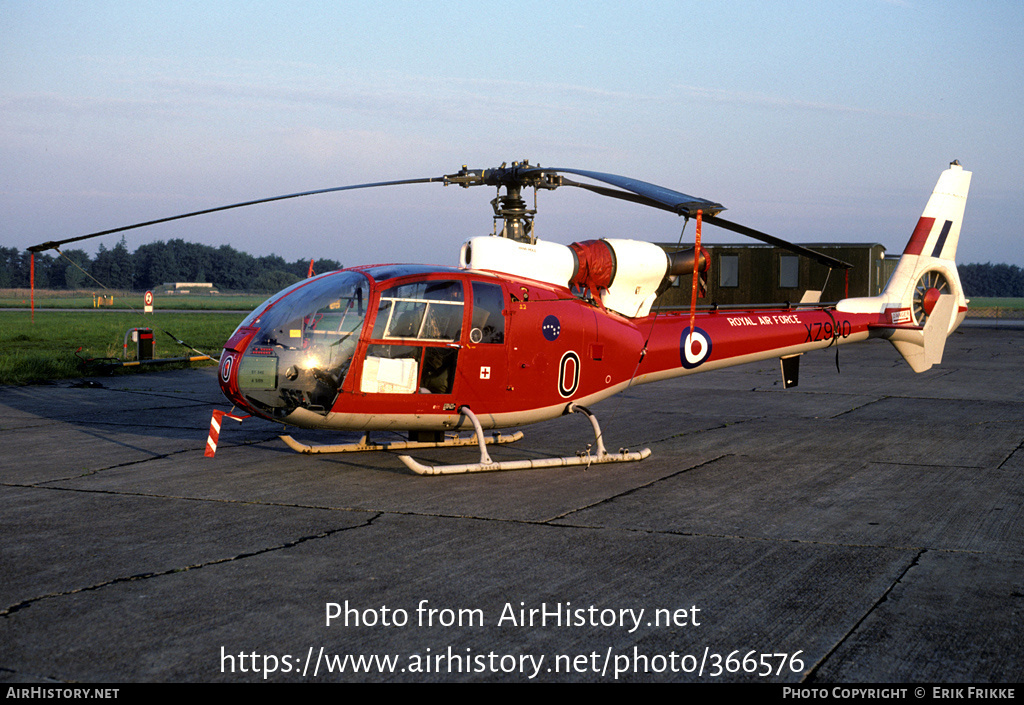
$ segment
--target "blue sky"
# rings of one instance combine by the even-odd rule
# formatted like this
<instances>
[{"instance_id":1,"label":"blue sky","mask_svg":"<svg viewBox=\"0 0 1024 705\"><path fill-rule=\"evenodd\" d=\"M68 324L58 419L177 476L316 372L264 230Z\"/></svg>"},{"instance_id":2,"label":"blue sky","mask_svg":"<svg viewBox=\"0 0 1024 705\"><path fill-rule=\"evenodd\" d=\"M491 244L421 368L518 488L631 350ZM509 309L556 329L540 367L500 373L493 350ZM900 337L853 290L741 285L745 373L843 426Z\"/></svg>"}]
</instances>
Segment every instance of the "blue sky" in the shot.
<instances>
[{"instance_id":1,"label":"blue sky","mask_svg":"<svg viewBox=\"0 0 1024 705\"><path fill-rule=\"evenodd\" d=\"M841 4L813 2L379 2L60 2L0 0L0 245L18 247L227 203L346 184L439 175L518 160L627 175L725 204L725 217L797 242L881 242L892 252L901 251L940 172L955 158L974 174L960 248L960 262L1024 262L1020 214L1024 211L1024 42L1024 3L860 0ZM491 232L490 188L460 189L430 184L317 196L197 218L127 233L128 247L175 237L285 258L330 257L349 265L397 261L455 264L462 240ZM682 222L675 216L565 188L540 194L539 235L559 243L611 236L674 242ZM710 241L735 242L738 236L706 228Z\"/></svg>"}]
</instances>

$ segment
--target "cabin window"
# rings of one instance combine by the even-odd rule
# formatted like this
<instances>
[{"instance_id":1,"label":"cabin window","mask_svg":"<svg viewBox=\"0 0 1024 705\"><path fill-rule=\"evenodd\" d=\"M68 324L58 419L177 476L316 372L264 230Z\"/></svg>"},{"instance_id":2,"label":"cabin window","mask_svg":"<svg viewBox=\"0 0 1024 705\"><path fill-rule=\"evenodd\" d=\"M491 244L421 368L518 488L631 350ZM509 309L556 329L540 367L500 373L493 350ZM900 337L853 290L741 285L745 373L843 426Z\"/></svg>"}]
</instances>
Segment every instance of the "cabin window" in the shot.
<instances>
[{"instance_id":1,"label":"cabin window","mask_svg":"<svg viewBox=\"0 0 1024 705\"><path fill-rule=\"evenodd\" d=\"M415 393L418 387L419 359L422 353L422 348L417 346L370 345L363 364L360 391L368 393Z\"/></svg>"},{"instance_id":2,"label":"cabin window","mask_svg":"<svg viewBox=\"0 0 1024 705\"><path fill-rule=\"evenodd\" d=\"M793 289L799 287L799 257L792 255L780 255L779 287L785 289Z\"/></svg>"},{"instance_id":3,"label":"cabin window","mask_svg":"<svg viewBox=\"0 0 1024 705\"><path fill-rule=\"evenodd\" d=\"M420 281L393 287L382 292L373 333L375 339L411 338L434 341L456 341L460 339L464 304L463 288L460 281Z\"/></svg>"},{"instance_id":4,"label":"cabin window","mask_svg":"<svg viewBox=\"0 0 1024 705\"><path fill-rule=\"evenodd\" d=\"M369 346L363 365L359 391L366 393L387 393L410 394L414 393L437 394L451 394L458 354L458 348L374 344Z\"/></svg>"},{"instance_id":5,"label":"cabin window","mask_svg":"<svg viewBox=\"0 0 1024 705\"><path fill-rule=\"evenodd\" d=\"M503 343L505 328L503 292L500 285L480 282L472 283L473 299L472 326L470 332L470 343Z\"/></svg>"},{"instance_id":6,"label":"cabin window","mask_svg":"<svg viewBox=\"0 0 1024 705\"><path fill-rule=\"evenodd\" d=\"M722 288L735 288L739 286L739 279L738 275L739 265L739 256L734 254L723 254L719 256L719 286Z\"/></svg>"}]
</instances>

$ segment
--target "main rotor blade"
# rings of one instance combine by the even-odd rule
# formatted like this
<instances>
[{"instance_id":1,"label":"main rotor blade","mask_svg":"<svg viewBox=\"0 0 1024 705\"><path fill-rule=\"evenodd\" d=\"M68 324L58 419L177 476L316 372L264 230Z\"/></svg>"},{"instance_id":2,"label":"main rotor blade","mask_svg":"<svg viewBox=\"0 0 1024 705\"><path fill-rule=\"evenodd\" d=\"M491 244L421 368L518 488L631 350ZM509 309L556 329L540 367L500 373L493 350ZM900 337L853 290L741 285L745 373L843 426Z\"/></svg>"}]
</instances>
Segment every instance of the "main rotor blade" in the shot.
<instances>
[{"instance_id":1,"label":"main rotor blade","mask_svg":"<svg viewBox=\"0 0 1024 705\"><path fill-rule=\"evenodd\" d=\"M553 171L561 173L569 173L604 182L640 196L648 200L647 205L658 204L665 209L681 215L694 216L699 209L706 214L716 214L726 209L719 203L685 194L660 186L628 177L605 173L563 168L545 169L538 168L538 171ZM572 185L583 186L575 183Z\"/></svg>"},{"instance_id":2,"label":"main rotor blade","mask_svg":"<svg viewBox=\"0 0 1024 705\"><path fill-rule=\"evenodd\" d=\"M851 264L767 234L749 227L720 218L714 212L702 214L703 222L714 225L807 257L832 268L852 268ZM621 191L600 186L563 179L561 184L577 187L607 196L673 212L679 213L678 209L663 202L636 193ZM574 170L570 173L583 173Z\"/></svg>"},{"instance_id":3,"label":"main rotor blade","mask_svg":"<svg viewBox=\"0 0 1024 705\"><path fill-rule=\"evenodd\" d=\"M422 183L445 182L446 176L368 183L329 188L271 197L211 208L129 225L57 241L50 241L30 247L27 250L34 253L57 248L65 244L110 234L191 217L211 213L260 204L312 195L367 188Z\"/></svg>"},{"instance_id":4,"label":"main rotor blade","mask_svg":"<svg viewBox=\"0 0 1024 705\"><path fill-rule=\"evenodd\" d=\"M567 178L561 178L561 185L577 187L583 189L605 196L619 199L671 212L676 212L673 208L634 193L601 186L573 181Z\"/></svg>"},{"instance_id":5,"label":"main rotor blade","mask_svg":"<svg viewBox=\"0 0 1024 705\"><path fill-rule=\"evenodd\" d=\"M749 227L723 219L717 216L703 216L703 222L708 223L787 250L806 257L832 268L845 269L851 268L853 265L821 253L767 234Z\"/></svg>"}]
</instances>

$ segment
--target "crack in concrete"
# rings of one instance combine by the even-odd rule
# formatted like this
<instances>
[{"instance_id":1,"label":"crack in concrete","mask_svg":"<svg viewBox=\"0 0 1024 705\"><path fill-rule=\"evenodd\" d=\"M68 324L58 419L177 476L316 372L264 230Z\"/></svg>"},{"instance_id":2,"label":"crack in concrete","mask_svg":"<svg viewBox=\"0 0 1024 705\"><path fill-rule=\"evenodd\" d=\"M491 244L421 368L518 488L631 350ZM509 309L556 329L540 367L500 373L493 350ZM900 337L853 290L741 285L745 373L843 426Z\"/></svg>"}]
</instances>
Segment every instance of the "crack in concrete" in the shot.
<instances>
[{"instance_id":1,"label":"crack in concrete","mask_svg":"<svg viewBox=\"0 0 1024 705\"><path fill-rule=\"evenodd\" d=\"M803 676L800 683L813 682L818 671L827 661L846 641L850 639L864 621L883 603L887 601L889 595L895 587L901 583L910 570L918 565L922 556L929 550L922 548L914 556L908 565L884 591L879 597L847 631Z\"/></svg>"},{"instance_id":2,"label":"crack in concrete","mask_svg":"<svg viewBox=\"0 0 1024 705\"><path fill-rule=\"evenodd\" d=\"M938 548L923 548L919 546L905 546L886 544L855 543L786 537L759 536L739 534L720 534L666 530L660 531L648 529L633 529L625 528L621 531L631 531L653 535L667 535L700 538L708 538L793 544L814 545L831 547L904 551L918 551L922 552L930 550L940 553L975 555L990 555L987 551L968 549ZM613 527L595 526L579 528L596 528L609 530Z\"/></svg>"},{"instance_id":3,"label":"crack in concrete","mask_svg":"<svg viewBox=\"0 0 1024 705\"><path fill-rule=\"evenodd\" d=\"M65 487L48 487L43 484L0 482L0 486L7 487L14 487L66 492L75 492L130 497L140 497L152 499L160 499L227 504L242 504L246 505L289 508L382 514L404 514L400 512L354 507L342 507L293 503L207 497L194 497L178 495L123 491L104 489L96 489ZM440 515L404 513L417 516L446 516ZM465 518L454 516L450 518Z\"/></svg>"},{"instance_id":4,"label":"crack in concrete","mask_svg":"<svg viewBox=\"0 0 1024 705\"><path fill-rule=\"evenodd\" d=\"M113 585L161 577L236 561L294 547L310 541L327 538L341 532L369 527L383 514L378 512L359 525L341 527L302 537L276 545L202 563L127 576L122 576L84 587L41 595L21 601L0 611L0 617L6 618L15 613L43 600L99 590Z\"/></svg>"},{"instance_id":5,"label":"crack in concrete","mask_svg":"<svg viewBox=\"0 0 1024 705\"><path fill-rule=\"evenodd\" d=\"M996 469L1001 470L1014 456L1016 454L1024 449L1024 441L1023 439L1019 445L1013 450L1000 462Z\"/></svg>"},{"instance_id":6,"label":"crack in concrete","mask_svg":"<svg viewBox=\"0 0 1024 705\"><path fill-rule=\"evenodd\" d=\"M681 475L707 466L737 454L722 454L707 460L595 501L546 518L532 519L414 511L346 506L337 506L205 497L193 497L176 495L80 488L48 487L43 484L0 482L0 487L12 487L133 497L227 504L238 504L295 509L368 513L374 514L372 521L384 516L399 516L477 521L571 529L603 530L654 535L806 544L850 548L865 548L906 551L923 551L930 550L945 553L986 555L987 551L977 550L881 544L824 541L811 539L687 531L611 526L600 524L552 523L579 512L611 502Z\"/></svg>"},{"instance_id":7,"label":"crack in concrete","mask_svg":"<svg viewBox=\"0 0 1024 705\"><path fill-rule=\"evenodd\" d=\"M149 457L136 460L127 461L122 463L90 470L83 470L80 474L59 478L54 478L34 483L30 483L25 486L44 487L50 483L66 481L92 476L106 471L135 465L169 457L179 454L189 452L194 452L198 449L191 448L189 449L181 449L161 454L153 454ZM125 446L137 450L143 450L130 446Z\"/></svg>"},{"instance_id":8,"label":"crack in concrete","mask_svg":"<svg viewBox=\"0 0 1024 705\"><path fill-rule=\"evenodd\" d=\"M691 435L696 435L725 429L742 424L763 420L770 417L766 415L763 415L730 421L726 421L714 426L676 433L662 438L646 441L645 443L652 444L661 443L684 437ZM642 443L637 445L644 445Z\"/></svg>"},{"instance_id":9,"label":"crack in concrete","mask_svg":"<svg viewBox=\"0 0 1024 705\"><path fill-rule=\"evenodd\" d=\"M646 483L634 486L624 491L605 497L590 504L574 508L566 511L561 514L549 518L540 523L548 524L553 521L561 519L584 510L599 506L603 504L629 495L652 486L656 484L713 463L730 456L732 454L723 454L713 458L666 475L655 478ZM602 527L587 527L581 524L579 528L604 528ZM559 524L556 526L576 526L571 524ZM670 532L657 532L661 533L672 533Z\"/></svg>"},{"instance_id":10,"label":"crack in concrete","mask_svg":"<svg viewBox=\"0 0 1024 705\"><path fill-rule=\"evenodd\" d=\"M852 407L837 414L827 417L830 420L835 419L849 413L857 411L871 405L888 399L893 397L885 395Z\"/></svg>"},{"instance_id":11,"label":"crack in concrete","mask_svg":"<svg viewBox=\"0 0 1024 705\"><path fill-rule=\"evenodd\" d=\"M17 432L22 430L43 427L63 423L62 421L56 420L51 420L43 419L39 417L30 419L26 419L26 423L19 425L14 425L0 426L0 432Z\"/></svg>"},{"instance_id":12,"label":"crack in concrete","mask_svg":"<svg viewBox=\"0 0 1024 705\"><path fill-rule=\"evenodd\" d=\"M84 470L78 474L44 480L36 483L0 483L0 485L27 487L44 487L48 484L84 478L98 474L103 472L168 458L177 454L197 452L205 448L205 444L199 445L198 441L195 447L179 449L162 453L158 453L109 439L96 434L88 433L101 440L108 441L137 451L150 453L149 457L127 461L117 464L89 470ZM245 440L221 447L231 447L257 445L277 440L277 436L253 440Z\"/></svg>"}]
</instances>

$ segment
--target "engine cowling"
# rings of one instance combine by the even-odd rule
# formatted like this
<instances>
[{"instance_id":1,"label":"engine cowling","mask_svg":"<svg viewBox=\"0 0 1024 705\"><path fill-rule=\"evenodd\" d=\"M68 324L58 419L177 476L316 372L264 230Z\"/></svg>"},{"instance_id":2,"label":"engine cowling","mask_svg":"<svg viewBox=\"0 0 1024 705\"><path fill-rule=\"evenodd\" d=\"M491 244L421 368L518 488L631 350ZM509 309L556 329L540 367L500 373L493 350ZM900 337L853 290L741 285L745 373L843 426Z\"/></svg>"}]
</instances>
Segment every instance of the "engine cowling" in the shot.
<instances>
[{"instance_id":1,"label":"engine cowling","mask_svg":"<svg viewBox=\"0 0 1024 705\"><path fill-rule=\"evenodd\" d=\"M501 272L589 291L605 308L631 318L646 317L662 286L672 277L692 274L695 260L693 249L667 253L660 247L649 242L621 239L592 240L564 245L541 241L531 244L490 236L472 238L463 245L460 257L460 267ZM702 270L707 268L707 254L702 248L698 265Z\"/></svg>"}]
</instances>

